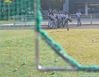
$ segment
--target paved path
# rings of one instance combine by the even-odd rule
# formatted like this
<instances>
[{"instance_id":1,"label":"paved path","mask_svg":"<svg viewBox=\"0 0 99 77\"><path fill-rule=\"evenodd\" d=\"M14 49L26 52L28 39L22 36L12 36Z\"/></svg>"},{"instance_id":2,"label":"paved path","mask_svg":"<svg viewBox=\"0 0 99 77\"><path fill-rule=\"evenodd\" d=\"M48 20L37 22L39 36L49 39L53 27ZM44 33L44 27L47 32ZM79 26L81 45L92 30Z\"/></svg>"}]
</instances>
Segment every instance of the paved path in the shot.
<instances>
[{"instance_id":1,"label":"paved path","mask_svg":"<svg viewBox=\"0 0 99 77\"><path fill-rule=\"evenodd\" d=\"M33 29L35 25L34 23L29 22L27 23L19 23L15 25L13 23L7 24L0 24L0 30L13 29ZM72 23L74 22L68 24L70 24L70 29L99 29L99 24L92 24L92 25L87 23L83 23L82 26L76 26L76 23ZM40 26L44 29L49 29L48 26L48 21L44 21L40 24L43 26Z\"/></svg>"}]
</instances>

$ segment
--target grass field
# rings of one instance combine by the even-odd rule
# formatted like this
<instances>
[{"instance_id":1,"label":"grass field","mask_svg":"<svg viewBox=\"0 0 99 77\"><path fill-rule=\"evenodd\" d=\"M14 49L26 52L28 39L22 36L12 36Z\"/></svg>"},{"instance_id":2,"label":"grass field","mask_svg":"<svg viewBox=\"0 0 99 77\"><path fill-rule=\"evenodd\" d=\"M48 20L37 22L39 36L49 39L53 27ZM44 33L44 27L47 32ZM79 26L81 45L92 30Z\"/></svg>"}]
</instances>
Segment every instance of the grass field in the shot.
<instances>
[{"instance_id":1,"label":"grass field","mask_svg":"<svg viewBox=\"0 0 99 77\"><path fill-rule=\"evenodd\" d=\"M36 70L35 56L35 33L31 30L1 30L0 33L0 70L0 77L99 77L99 72L81 72L83 71L77 72L56 72L52 76L52 72L43 72ZM73 29L67 32L66 29L58 29L56 30L45 30L57 43L61 44L65 51L73 58L77 60L80 64L85 65L99 65L99 60L98 62L99 56L99 29ZM40 40L39 48L40 52L40 64L46 66L64 66L69 63L64 62L59 56L55 54L51 48L41 39ZM55 64L54 60L56 57L58 58L58 62L56 63ZM44 52L45 51L47 52Z\"/></svg>"}]
</instances>

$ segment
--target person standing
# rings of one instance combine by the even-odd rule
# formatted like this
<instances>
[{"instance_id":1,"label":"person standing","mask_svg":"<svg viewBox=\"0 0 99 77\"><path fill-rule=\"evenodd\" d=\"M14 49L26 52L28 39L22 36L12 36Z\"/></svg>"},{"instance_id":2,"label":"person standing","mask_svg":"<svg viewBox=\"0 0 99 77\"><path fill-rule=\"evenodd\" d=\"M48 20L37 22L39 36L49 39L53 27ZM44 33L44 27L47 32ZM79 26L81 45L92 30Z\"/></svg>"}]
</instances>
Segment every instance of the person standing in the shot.
<instances>
[{"instance_id":1,"label":"person standing","mask_svg":"<svg viewBox=\"0 0 99 77\"><path fill-rule=\"evenodd\" d=\"M51 14L49 16L49 25L48 23L49 27L49 28L54 29L56 28L56 16L55 12L51 12Z\"/></svg>"},{"instance_id":2,"label":"person standing","mask_svg":"<svg viewBox=\"0 0 99 77\"><path fill-rule=\"evenodd\" d=\"M69 13L67 13L63 16L65 16L65 19L64 23L65 21L64 26L65 24L68 32L69 30L69 22L72 22L71 17Z\"/></svg>"},{"instance_id":3,"label":"person standing","mask_svg":"<svg viewBox=\"0 0 99 77\"><path fill-rule=\"evenodd\" d=\"M49 10L48 13L48 20L49 18L48 23L48 27L51 28L51 23L52 25L51 21L52 23L51 14L52 16L52 11Z\"/></svg>"},{"instance_id":4,"label":"person standing","mask_svg":"<svg viewBox=\"0 0 99 77\"><path fill-rule=\"evenodd\" d=\"M62 24L62 12L60 10L57 16L58 20L58 23L57 28L61 28Z\"/></svg>"},{"instance_id":5,"label":"person standing","mask_svg":"<svg viewBox=\"0 0 99 77\"><path fill-rule=\"evenodd\" d=\"M77 22L77 26L81 26L81 13L79 9L78 12L76 14Z\"/></svg>"}]
</instances>

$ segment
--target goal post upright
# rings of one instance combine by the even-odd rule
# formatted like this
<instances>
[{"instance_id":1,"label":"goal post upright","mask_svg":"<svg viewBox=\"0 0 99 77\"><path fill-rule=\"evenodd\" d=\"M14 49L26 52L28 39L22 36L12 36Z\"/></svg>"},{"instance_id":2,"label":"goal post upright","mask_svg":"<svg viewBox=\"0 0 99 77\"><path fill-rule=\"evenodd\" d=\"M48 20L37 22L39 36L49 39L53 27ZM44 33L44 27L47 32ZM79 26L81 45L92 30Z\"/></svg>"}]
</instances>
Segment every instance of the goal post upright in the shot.
<instances>
[{"instance_id":1,"label":"goal post upright","mask_svg":"<svg viewBox=\"0 0 99 77\"><path fill-rule=\"evenodd\" d=\"M38 47L39 42L38 44L39 40L38 37L39 33L38 35L37 25L38 21L37 20L37 8L38 10L37 0L34 0L34 6L35 10L34 8L35 18L35 40L36 46L35 44L36 57L36 67L38 70L39 62L39 47L38 49L39 45Z\"/></svg>"}]
</instances>

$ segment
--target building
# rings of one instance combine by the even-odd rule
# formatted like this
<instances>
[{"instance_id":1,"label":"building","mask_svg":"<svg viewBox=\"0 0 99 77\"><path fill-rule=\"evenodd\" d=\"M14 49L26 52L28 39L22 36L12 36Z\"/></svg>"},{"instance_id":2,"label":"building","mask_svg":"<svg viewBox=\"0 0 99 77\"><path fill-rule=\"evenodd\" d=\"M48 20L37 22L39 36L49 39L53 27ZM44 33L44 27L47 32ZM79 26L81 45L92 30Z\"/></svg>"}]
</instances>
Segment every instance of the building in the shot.
<instances>
[{"instance_id":1,"label":"building","mask_svg":"<svg viewBox=\"0 0 99 77\"><path fill-rule=\"evenodd\" d=\"M82 13L86 15L90 14L94 14L99 13L99 0L69 0L69 5L70 3L69 8L70 6L70 11L71 13L75 13L78 9L80 9Z\"/></svg>"},{"instance_id":2,"label":"building","mask_svg":"<svg viewBox=\"0 0 99 77\"><path fill-rule=\"evenodd\" d=\"M54 9L65 11L67 11L73 14L75 14L76 13L78 9L80 9L82 13L86 15L90 14L94 14L99 13L99 0L41 0L41 7L45 9L43 10L48 10L49 8Z\"/></svg>"},{"instance_id":3,"label":"building","mask_svg":"<svg viewBox=\"0 0 99 77\"><path fill-rule=\"evenodd\" d=\"M41 0L41 6L44 10L53 9L62 10L63 9L63 5L65 1L66 0Z\"/></svg>"}]
</instances>

